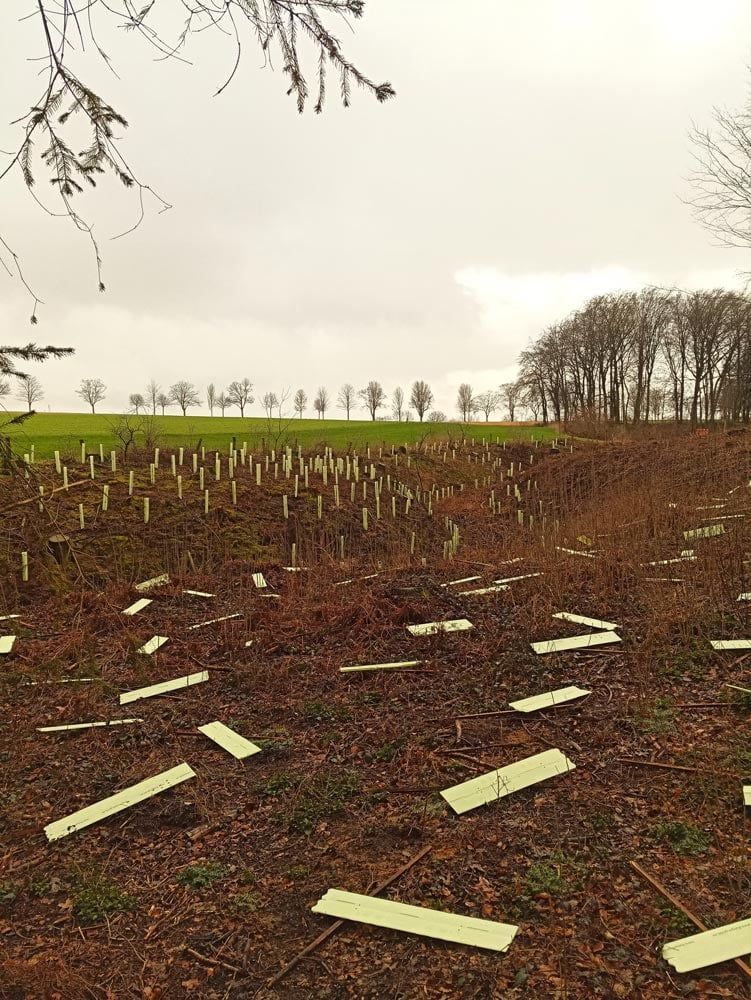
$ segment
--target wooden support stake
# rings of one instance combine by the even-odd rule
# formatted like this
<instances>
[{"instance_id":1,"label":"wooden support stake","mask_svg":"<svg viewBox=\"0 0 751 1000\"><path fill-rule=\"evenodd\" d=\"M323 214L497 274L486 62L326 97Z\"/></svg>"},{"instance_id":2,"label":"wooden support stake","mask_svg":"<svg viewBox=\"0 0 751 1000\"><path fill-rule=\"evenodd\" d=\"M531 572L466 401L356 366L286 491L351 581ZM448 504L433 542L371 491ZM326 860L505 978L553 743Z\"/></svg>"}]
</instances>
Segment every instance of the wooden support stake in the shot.
<instances>
[{"instance_id":1,"label":"wooden support stake","mask_svg":"<svg viewBox=\"0 0 751 1000\"><path fill-rule=\"evenodd\" d=\"M682 913L699 931L704 932L710 928L702 921L685 906L664 886L636 862L630 859L629 864L632 869L674 907ZM739 958L735 958L735 963L748 979L751 979L751 966Z\"/></svg>"},{"instance_id":2,"label":"wooden support stake","mask_svg":"<svg viewBox=\"0 0 751 1000\"><path fill-rule=\"evenodd\" d=\"M338 931L347 921L340 918L300 952L278 973L267 982L267 988L271 988L281 981L286 975L296 967L303 958L311 953ZM432 845L427 845L389 878L369 889L367 894L371 896L377 896L396 881L416 864L432 850Z\"/></svg>"},{"instance_id":3,"label":"wooden support stake","mask_svg":"<svg viewBox=\"0 0 751 1000\"><path fill-rule=\"evenodd\" d=\"M29 574L28 551L21 552L21 577L23 582L28 582L29 578Z\"/></svg>"}]
</instances>

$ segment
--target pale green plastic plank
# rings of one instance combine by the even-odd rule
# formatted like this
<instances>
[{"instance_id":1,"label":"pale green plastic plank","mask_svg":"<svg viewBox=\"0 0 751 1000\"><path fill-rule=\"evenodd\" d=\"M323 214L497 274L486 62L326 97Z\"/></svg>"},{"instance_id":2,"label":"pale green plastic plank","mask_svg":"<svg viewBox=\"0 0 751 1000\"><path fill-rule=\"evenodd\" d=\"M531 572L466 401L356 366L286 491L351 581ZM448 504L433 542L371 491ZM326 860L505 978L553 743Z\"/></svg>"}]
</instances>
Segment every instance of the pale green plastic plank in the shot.
<instances>
[{"instance_id":1,"label":"pale green plastic plank","mask_svg":"<svg viewBox=\"0 0 751 1000\"><path fill-rule=\"evenodd\" d=\"M727 682L724 686L747 694L751 694L751 689L728 683Z\"/></svg>"},{"instance_id":2,"label":"pale green plastic plank","mask_svg":"<svg viewBox=\"0 0 751 1000\"><path fill-rule=\"evenodd\" d=\"M37 727L37 732L44 732L48 733L55 732L63 732L74 731L92 728L118 726L133 723L140 723L144 721L142 718L128 718L126 719L100 721L72 724L43 727Z\"/></svg>"},{"instance_id":3,"label":"pale green plastic plank","mask_svg":"<svg viewBox=\"0 0 751 1000\"><path fill-rule=\"evenodd\" d=\"M332 586L342 586L350 584L355 582L355 578L350 578L345 580L336 582ZM368 575L356 579L359 581L363 581L372 579L377 577L380 573L376 573Z\"/></svg>"},{"instance_id":4,"label":"pale green plastic plank","mask_svg":"<svg viewBox=\"0 0 751 1000\"><path fill-rule=\"evenodd\" d=\"M697 561L697 556L693 555L683 555L676 557L665 559L648 562L641 564L642 567L653 566L670 565L687 561L691 561L693 562Z\"/></svg>"},{"instance_id":5,"label":"pale green plastic plank","mask_svg":"<svg viewBox=\"0 0 751 1000\"><path fill-rule=\"evenodd\" d=\"M268 585L262 572L252 573L252 580L257 589L265 589Z\"/></svg>"},{"instance_id":6,"label":"pale green plastic plank","mask_svg":"<svg viewBox=\"0 0 751 1000\"><path fill-rule=\"evenodd\" d=\"M589 695L590 691L574 686L569 686L513 702L509 702L509 706L514 710L526 713L552 707Z\"/></svg>"},{"instance_id":7,"label":"pale green plastic plank","mask_svg":"<svg viewBox=\"0 0 751 1000\"><path fill-rule=\"evenodd\" d=\"M0 616L0 621L4 621L13 619L17 619L21 617L20 614L8 614Z\"/></svg>"},{"instance_id":8,"label":"pale green plastic plank","mask_svg":"<svg viewBox=\"0 0 751 1000\"><path fill-rule=\"evenodd\" d=\"M133 616L144 609L153 602L152 599L145 598L141 598L125 609L123 609L122 614L128 616Z\"/></svg>"},{"instance_id":9,"label":"pale green plastic plank","mask_svg":"<svg viewBox=\"0 0 751 1000\"><path fill-rule=\"evenodd\" d=\"M611 631L602 632L552 640L531 643L531 648L538 655L586 648L623 641L616 633Z\"/></svg>"},{"instance_id":10,"label":"pale green plastic plank","mask_svg":"<svg viewBox=\"0 0 751 1000\"><path fill-rule=\"evenodd\" d=\"M146 655L151 655L164 645L169 641L169 637L155 635L142 646L138 650L139 653Z\"/></svg>"},{"instance_id":11,"label":"pale green plastic plank","mask_svg":"<svg viewBox=\"0 0 751 1000\"><path fill-rule=\"evenodd\" d=\"M182 689L209 680L209 671L201 671L195 673L146 687L122 693L119 700L121 705L135 701Z\"/></svg>"},{"instance_id":12,"label":"pale green plastic plank","mask_svg":"<svg viewBox=\"0 0 751 1000\"><path fill-rule=\"evenodd\" d=\"M189 779L196 775L186 762L177 766L131 786L113 795L69 815L46 826L44 830L49 841L54 841L102 820Z\"/></svg>"},{"instance_id":13,"label":"pale green plastic plank","mask_svg":"<svg viewBox=\"0 0 751 1000\"><path fill-rule=\"evenodd\" d=\"M184 589L183 593L188 595L207 599L216 597L216 595L212 593L188 589Z\"/></svg>"},{"instance_id":14,"label":"pale green plastic plank","mask_svg":"<svg viewBox=\"0 0 751 1000\"><path fill-rule=\"evenodd\" d=\"M552 777L567 773L575 769L575 764L571 761L558 749L551 749L441 791L441 795L457 814L461 814L504 797L510 794Z\"/></svg>"},{"instance_id":15,"label":"pale green plastic plank","mask_svg":"<svg viewBox=\"0 0 751 1000\"><path fill-rule=\"evenodd\" d=\"M751 785L747 785L743 787L744 806L751 807Z\"/></svg>"},{"instance_id":16,"label":"pale green plastic plank","mask_svg":"<svg viewBox=\"0 0 751 1000\"><path fill-rule=\"evenodd\" d=\"M714 649L719 651L726 650L742 650L751 649L751 639L731 639L729 640L711 640L711 644Z\"/></svg>"},{"instance_id":17,"label":"pale green plastic plank","mask_svg":"<svg viewBox=\"0 0 751 1000\"><path fill-rule=\"evenodd\" d=\"M725 525L721 523L719 524L714 524L688 530L683 532L684 540L689 540L712 537L720 535L725 532Z\"/></svg>"},{"instance_id":18,"label":"pale green plastic plank","mask_svg":"<svg viewBox=\"0 0 751 1000\"><path fill-rule=\"evenodd\" d=\"M457 619L455 620L450 620L411 625L407 625L407 630L414 636L432 635L444 632L455 632L468 630L474 628L474 625L466 619Z\"/></svg>"},{"instance_id":19,"label":"pale green plastic plank","mask_svg":"<svg viewBox=\"0 0 751 1000\"><path fill-rule=\"evenodd\" d=\"M241 613L234 613L227 615L188 626L188 630L194 630L206 626L241 617Z\"/></svg>"},{"instance_id":20,"label":"pale green plastic plank","mask_svg":"<svg viewBox=\"0 0 751 1000\"><path fill-rule=\"evenodd\" d=\"M557 550L564 553L589 558L596 558L595 554L593 553L580 550L576 550L560 546L556 546Z\"/></svg>"},{"instance_id":21,"label":"pale green plastic plank","mask_svg":"<svg viewBox=\"0 0 751 1000\"><path fill-rule=\"evenodd\" d=\"M596 619L581 615L565 612L556 612L551 617L558 619L605 631L617 630L620 626L616 623Z\"/></svg>"},{"instance_id":22,"label":"pale green plastic plank","mask_svg":"<svg viewBox=\"0 0 751 1000\"><path fill-rule=\"evenodd\" d=\"M452 914L421 907L331 888L312 908L313 912L394 930L504 953L512 942L518 930L518 926L457 914Z\"/></svg>"},{"instance_id":23,"label":"pale green plastic plank","mask_svg":"<svg viewBox=\"0 0 751 1000\"><path fill-rule=\"evenodd\" d=\"M679 972L688 972L725 961L748 955L751 950L751 919L745 919L665 944L662 950L662 957Z\"/></svg>"},{"instance_id":24,"label":"pale green plastic plank","mask_svg":"<svg viewBox=\"0 0 751 1000\"><path fill-rule=\"evenodd\" d=\"M69 683L89 683L101 681L102 677L92 677L88 678L60 678L51 680L35 681L30 681L22 682L21 686L33 686Z\"/></svg>"},{"instance_id":25,"label":"pale green plastic plank","mask_svg":"<svg viewBox=\"0 0 751 1000\"><path fill-rule=\"evenodd\" d=\"M0 654L5 654L10 653L15 643L16 639L16 635L4 635L0 637Z\"/></svg>"},{"instance_id":26,"label":"pale green plastic plank","mask_svg":"<svg viewBox=\"0 0 751 1000\"><path fill-rule=\"evenodd\" d=\"M241 736L219 721L215 721L198 727L199 732L204 734L237 759L244 759L261 751L261 748Z\"/></svg>"},{"instance_id":27,"label":"pale green plastic plank","mask_svg":"<svg viewBox=\"0 0 751 1000\"><path fill-rule=\"evenodd\" d=\"M495 584L487 587L465 590L457 592L458 596L478 596L507 591L510 589L507 585L501 584Z\"/></svg>"},{"instance_id":28,"label":"pale green plastic plank","mask_svg":"<svg viewBox=\"0 0 751 1000\"><path fill-rule=\"evenodd\" d=\"M156 587L162 586L170 583L170 579L169 574L163 574L139 583L135 585L135 589L140 592L147 591Z\"/></svg>"},{"instance_id":29,"label":"pale green plastic plank","mask_svg":"<svg viewBox=\"0 0 751 1000\"><path fill-rule=\"evenodd\" d=\"M341 667L339 672L358 672L373 671L385 669L390 669L407 668L417 666L423 662L420 660L389 662L378 664L356 665Z\"/></svg>"},{"instance_id":30,"label":"pale green plastic plank","mask_svg":"<svg viewBox=\"0 0 751 1000\"><path fill-rule=\"evenodd\" d=\"M751 601L751 592L744 592L739 595L737 599L738 602Z\"/></svg>"},{"instance_id":31,"label":"pale green plastic plank","mask_svg":"<svg viewBox=\"0 0 751 1000\"><path fill-rule=\"evenodd\" d=\"M440 584L441 588L445 588L466 583L475 582L483 578L479 575L448 581Z\"/></svg>"},{"instance_id":32,"label":"pale green plastic plank","mask_svg":"<svg viewBox=\"0 0 751 1000\"><path fill-rule=\"evenodd\" d=\"M535 572L533 573L524 574L505 578L500 578L492 582L495 584L504 585L530 578L538 577L544 575L542 572Z\"/></svg>"}]
</instances>

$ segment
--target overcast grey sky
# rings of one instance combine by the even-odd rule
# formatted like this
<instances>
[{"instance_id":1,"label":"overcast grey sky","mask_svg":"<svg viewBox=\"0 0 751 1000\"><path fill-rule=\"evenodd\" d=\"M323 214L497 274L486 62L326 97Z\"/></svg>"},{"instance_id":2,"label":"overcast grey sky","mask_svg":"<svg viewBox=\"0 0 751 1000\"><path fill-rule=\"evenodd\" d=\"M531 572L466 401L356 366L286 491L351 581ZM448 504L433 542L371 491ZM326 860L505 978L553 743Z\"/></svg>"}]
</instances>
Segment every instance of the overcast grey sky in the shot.
<instances>
[{"instance_id":1,"label":"overcast grey sky","mask_svg":"<svg viewBox=\"0 0 751 1000\"><path fill-rule=\"evenodd\" d=\"M91 54L74 63L131 122L122 147L138 175L175 206L165 215L150 211L139 231L114 243L108 238L133 222L136 203L109 183L85 203L102 245L106 294L98 294L88 243L65 221L45 218L16 177L0 184L0 231L21 255L28 276L45 302L38 327L28 326L30 305L23 289L0 272L0 325L4 344L36 340L75 347L75 358L47 363L38 373L47 391L41 409L82 409L74 391L82 377L101 377L110 387L104 409L121 410L152 376L165 386L183 377L201 386L249 376L258 398L266 391L305 388L311 398L321 383L334 395L341 383L380 379L388 393L421 377L433 384L438 407L453 413L457 385L468 380L478 392L513 377L517 353L546 323L556 320L597 292L651 282L689 286L737 284L737 269L751 270L747 254L716 247L682 202L692 161L686 135L692 121L708 123L712 104L740 105L746 97L751 46L751 4L739 0L370 0L353 36L339 32L350 56L372 79L392 81L398 98L382 106L360 91L347 111L337 105L335 87L324 115L298 115L280 72L263 69L260 53L247 42L241 70L220 98L211 97L235 58L229 41L197 36L186 53L195 65L159 62L139 39L112 28L100 38L122 80L109 75ZM25 57L42 53L35 22L15 23L28 4L14 3L0 33L0 149L11 150L17 137L5 123L25 112L37 95L39 66Z\"/></svg>"}]
</instances>

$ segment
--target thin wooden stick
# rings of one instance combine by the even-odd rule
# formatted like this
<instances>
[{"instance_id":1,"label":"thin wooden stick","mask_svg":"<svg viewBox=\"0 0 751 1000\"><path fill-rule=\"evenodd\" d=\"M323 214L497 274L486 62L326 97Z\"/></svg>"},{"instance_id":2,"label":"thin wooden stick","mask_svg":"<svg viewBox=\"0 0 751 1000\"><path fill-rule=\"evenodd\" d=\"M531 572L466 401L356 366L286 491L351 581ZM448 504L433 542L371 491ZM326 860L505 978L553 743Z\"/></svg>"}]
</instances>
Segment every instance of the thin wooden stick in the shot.
<instances>
[{"instance_id":1,"label":"thin wooden stick","mask_svg":"<svg viewBox=\"0 0 751 1000\"><path fill-rule=\"evenodd\" d=\"M50 496L59 492L69 490L81 485L92 484L92 479L85 479L73 483L69 483L68 486L61 486L53 489L46 493L42 499L46 499ZM0 515L4 514L18 507L40 501L39 495L16 502L12 504L0 511ZM98 488L100 484L95 484Z\"/></svg>"},{"instance_id":2,"label":"thin wooden stick","mask_svg":"<svg viewBox=\"0 0 751 1000\"><path fill-rule=\"evenodd\" d=\"M631 765L651 767L693 773L709 773L718 776L726 777L740 780L741 776L733 772L719 771L709 768L701 768L678 765L648 760L642 760L627 758L617 758L618 762Z\"/></svg>"},{"instance_id":3,"label":"thin wooden stick","mask_svg":"<svg viewBox=\"0 0 751 1000\"><path fill-rule=\"evenodd\" d=\"M635 861L630 860L629 865L649 884L673 906L678 910L701 931L707 931L709 928L685 906L665 887ZM735 963L747 978L751 979L751 966L739 958L735 958Z\"/></svg>"},{"instance_id":4,"label":"thin wooden stick","mask_svg":"<svg viewBox=\"0 0 751 1000\"><path fill-rule=\"evenodd\" d=\"M267 988L273 987L298 965L303 958L310 954L342 927L347 921L339 919L315 939L300 952L278 973L266 984ZM422 859L427 854L432 850L432 845L428 845L390 877L377 885L367 895L376 896L386 889Z\"/></svg>"},{"instance_id":5,"label":"thin wooden stick","mask_svg":"<svg viewBox=\"0 0 751 1000\"><path fill-rule=\"evenodd\" d=\"M186 946L184 951L204 963L219 966L236 974L240 974L242 970L239 968L223 961L219 959L206 956L191 948Z\"/></svg>"}]
</instances>

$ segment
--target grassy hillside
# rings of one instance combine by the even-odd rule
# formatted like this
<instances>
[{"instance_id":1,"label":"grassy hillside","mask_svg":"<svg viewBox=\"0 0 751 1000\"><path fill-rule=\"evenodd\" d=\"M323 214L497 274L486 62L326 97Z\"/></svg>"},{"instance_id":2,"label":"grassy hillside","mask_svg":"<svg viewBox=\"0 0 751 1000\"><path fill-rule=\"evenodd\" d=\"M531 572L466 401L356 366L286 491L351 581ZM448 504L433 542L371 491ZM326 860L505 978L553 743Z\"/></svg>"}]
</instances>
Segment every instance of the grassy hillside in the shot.
<instances>
[{"instance_id":1,"label":"grassy hillside","mask_svg":"<svg viewBox=\"0 0 751 1000\"><path fill-rule=\"evenodd\" d=\"M339 449L352 445L362 449L367 443L376 446L415 442L426 436L443 439L462 434L459 423L432 424L360 421L298 419L268 420L261 418L186 416L154 417L160 445L167 448L183 447L193 450L200 442L208 449L225 449L234 435L238 442L247 441L251 448L259 447L263 439L277 446L283 443L299 443L306 449L323 443ZM14 450L19 453L28 452L33 443L37 458L51 458L56 450L74 456L80 454L80 441L84 440L89 451L98 449L100 442L106 451L120 447L112 427L123 418L112 414L57 413L38 413L20 425L5 427L3 433L11 437ZM508 440L550 439L557 433L551 428L476 423L466 431L468 437ZM144 444L144 433L139 433L137 444Z\"/></svg>"}]
</instances>

